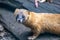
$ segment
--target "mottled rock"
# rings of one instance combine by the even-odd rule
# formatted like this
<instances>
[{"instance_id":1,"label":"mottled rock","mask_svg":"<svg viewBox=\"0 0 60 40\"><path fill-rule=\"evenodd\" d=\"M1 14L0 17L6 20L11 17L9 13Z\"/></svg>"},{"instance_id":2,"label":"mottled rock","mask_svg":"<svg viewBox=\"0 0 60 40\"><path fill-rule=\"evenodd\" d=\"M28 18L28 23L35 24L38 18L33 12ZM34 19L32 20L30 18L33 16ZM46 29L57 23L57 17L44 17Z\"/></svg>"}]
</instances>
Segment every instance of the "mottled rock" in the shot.
<instances>
[{"instance_id":1,"label":"mottled rock","mask_svg":"<svg viewBox=\"0 0 60 40\"><path fill-rule=\"evenodd\" d=\"M3 25L0 24L0 32L4 30Z\"/></svg>"},{"instance_id":2,"label":"mottled rock","mask_svg":"<svg viewBox=\"0 0 60 40\"><path fill-rule=\"evenodd\" d=\"M3 22L4 18L3 20L1 13L0 16L0 40L16 40L17 38L10 32L6 29L5 28L4 26L6 26Z\"/></svg>"},{"instance_id":3,"label":"mottled rock","mask_svg":"<svg viewBox=\"0 0 60 40\"><path fill-rule=\"evenodd\" d=\"M31 11L34 11L34 12L46 13L47 12L47 13L60 13L60 0L56 0L56 1L54 1L53 3L49 3L47 2L47 3L46 2L45 3L39 3L39 7L38 8L35 8L35 5L34 5L34 0L4 0L4 1L0 0L0 5L2 5L2 6L0 6L0 7L5 8L5 9L0 9L0 12L5 20L5 21L1 20L7 24L7 26L4 27L13 33L16 37L19 38L20 40L27 40L27 37L31 35L30 29L27 28L23 25L16 22L14 15L13 14L11 11L14 11L16 8L24 8L24 9L26 8L27 9ZM51 34L49 34L50 33L42 34L36 40L60 40L60 37ZM11 39L11 37L8 36L11 36L12 34L11 35L8 35L9 34L9 32L7 32L8 33L7 35L4 35L4 37L0 37L1 38L1 40L4 40L5 39L5 40L12 40L15 39L14 36L12 36L13 38ZM9 11L6 10L5 9L8 9ZM21 6L21 4L23 5ZM5 33L6 34L6 33ZM3 38L3 39L2 39Z\"/></svg>"}]
</instances>

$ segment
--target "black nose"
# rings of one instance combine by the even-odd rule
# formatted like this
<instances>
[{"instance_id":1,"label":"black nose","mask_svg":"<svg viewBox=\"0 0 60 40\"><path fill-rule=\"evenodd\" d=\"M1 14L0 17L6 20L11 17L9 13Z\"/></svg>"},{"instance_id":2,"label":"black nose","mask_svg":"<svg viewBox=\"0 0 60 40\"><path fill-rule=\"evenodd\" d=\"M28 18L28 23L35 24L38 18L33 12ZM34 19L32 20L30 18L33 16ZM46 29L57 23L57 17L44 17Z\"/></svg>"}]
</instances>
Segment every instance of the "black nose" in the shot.
<instances>
[{"instance_id":1,"label":"black nose","mask_svg":"<svg viewBox=\"0 0 60 40\"><path fill-rule=\"evenodd\" d=\"M20 20L17 20L18 23L21 23Z\"/></svg>"},{"instance_id":2,"label":"black nose","mask_svg":"<svg viewBox=\"0 0 60 40\"><path fill-rule=\"evenodd\" d=\"M20 20L17 20L18 23L20 23Z\"/></svg>"}]
</instances>

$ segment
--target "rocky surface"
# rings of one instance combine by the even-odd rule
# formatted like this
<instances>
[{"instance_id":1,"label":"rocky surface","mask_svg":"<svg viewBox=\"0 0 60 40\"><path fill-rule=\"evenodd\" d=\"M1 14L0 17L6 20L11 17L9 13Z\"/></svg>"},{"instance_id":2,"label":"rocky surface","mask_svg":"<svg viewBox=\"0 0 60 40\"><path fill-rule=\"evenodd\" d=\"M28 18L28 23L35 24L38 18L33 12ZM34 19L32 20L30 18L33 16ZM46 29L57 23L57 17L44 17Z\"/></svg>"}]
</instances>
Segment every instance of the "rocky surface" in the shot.
<instances>
[{"instance_id":1,"label":"rocky surface","mask_svg":"<svg viewBox=\"0 0 60 40\"><path fill-rule=\"evenodd\" d=\"M1 33L5 33L4 34L3 38L1 36L0 38L2 38L1 40L27 40L27 37L33 34L31 33L29 28L27 28L23 25L16 22L15 17L13 14L15 9L18 8L22 8L27 9L31 11L38 12L43 13L41 12L46 13L46 12L49 13L60 13L60 2L59 4L60 1L58 0L57 2L57 0L52 3L40 3L38 8L35 8L34 4L34 0L0 0L0 13L4 19L2 20L0 19L2 21L8 26L5 26L3 27L7 29L7 30L4 29L5 31ZM60 40L60 37L52 34L46 33L45 34L41 34L36 40ZM18 38L20 39L15 39L15 36Z\"/></svg>"},{"instance_id":2,"label":"rocky surface","mask_svg":"<svg viewBox=\"0 0 60 40\"><path fill-rule=\"evenodd\" d=\"M1 4L0 8L1 7L5 8L11 11L13 11L17 8L22 8L27 9L31 11L38 12L43 13L41 12L46 13L60 13L60 0L53 0L53 2L51 3L46 2L42 3L39 3L39 7L37 8L35 8L34 1L35 0L0 0L0 6ZM10 8L11 8L11 9L10 10Z\"/></svg>"},{"instance_id":3,"label":"rocky surface","mask_svg":"<svg viewBox=\"0 0 60 40\"><path fill-rule=\"evenodd\" d=\"M27 37L32 35L32 33L31 33L29 28L27 28L23 25L16 22L15 18L12 12L8 11L4 9L1 9L0 7L0 13L4 18L6 21L5 21L8 26L9 27L5 26L6 30L7 29L11 32L18 38L20 39L18 40L27 40ZM52 34L46 33L45 34L41 34L36 40L60 40L60 37ZM13 40L14 38L14 37L13 35L13 39L12 39L8 37L6 37L10 40ZM8 36L8 35L7 34L7 36ZM3 38L4 38L4 37L3 36Z\"/></svg>"},{"instance_id":4,"label":"rocky surface","mask_svg":"<svg viewBox=\"0 0 60 40\"><path fill-rule=\"evenodd\" d=\"M3 27L3 23L2 25L0 20L0 40L17 40L17 38L8 31Z\"/></svg>"}]
</instances>

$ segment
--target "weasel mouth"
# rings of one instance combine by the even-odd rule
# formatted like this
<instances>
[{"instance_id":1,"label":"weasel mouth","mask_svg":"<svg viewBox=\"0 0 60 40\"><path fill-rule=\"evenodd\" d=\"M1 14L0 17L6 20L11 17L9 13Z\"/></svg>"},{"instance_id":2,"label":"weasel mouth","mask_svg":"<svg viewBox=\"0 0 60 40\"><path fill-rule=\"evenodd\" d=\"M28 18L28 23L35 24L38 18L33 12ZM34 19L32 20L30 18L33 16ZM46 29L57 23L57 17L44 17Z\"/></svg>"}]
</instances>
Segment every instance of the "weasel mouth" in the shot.
<instances>
[{"instance_id":1,"label":"weasel mouth","mask_svg":"<svg viewBox=\"0 0 60 40\"><path fill-rule=\"evenodd\" d=\"M24 20L20 18L21 19L17 19L18 24L19 23L23 23L24 21Z\"/></svg>"}]
</instances>

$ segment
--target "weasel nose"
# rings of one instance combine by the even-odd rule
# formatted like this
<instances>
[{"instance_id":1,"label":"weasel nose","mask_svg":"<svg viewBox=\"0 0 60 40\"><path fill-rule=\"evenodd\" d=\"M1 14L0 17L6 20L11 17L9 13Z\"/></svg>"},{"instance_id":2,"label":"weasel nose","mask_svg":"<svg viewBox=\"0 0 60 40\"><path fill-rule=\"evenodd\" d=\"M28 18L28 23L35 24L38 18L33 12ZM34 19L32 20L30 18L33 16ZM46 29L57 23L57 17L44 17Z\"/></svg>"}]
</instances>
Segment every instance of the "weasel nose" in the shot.
<instances>
[{"instance_id":1,"label":"weasel nose","mask_svg":"<svg viewBox=\"0 0 60 40\"><path fill-rule=\"evenodd\" d=\"M22 23L23 21L23 19L17 19L17 22Z\"/></svg>"},{"instance_id":2,"label":"weasel nose","mask_svg":"<svg viewBox=\"0 0 60 40\"><path fill-rule=\"evenodd\" d=\"M16 21L20 23L20 20L18 20Z\"/></svg>"}]
</instances>

